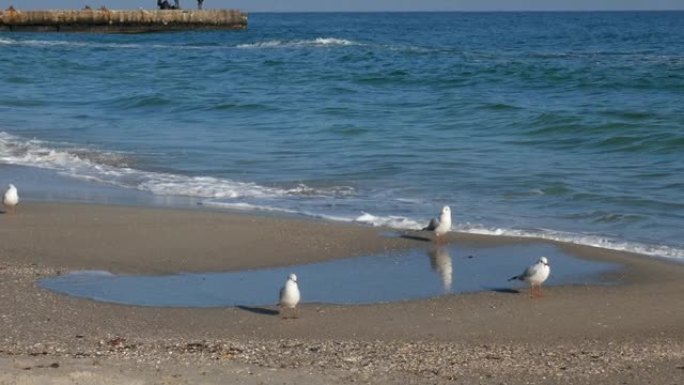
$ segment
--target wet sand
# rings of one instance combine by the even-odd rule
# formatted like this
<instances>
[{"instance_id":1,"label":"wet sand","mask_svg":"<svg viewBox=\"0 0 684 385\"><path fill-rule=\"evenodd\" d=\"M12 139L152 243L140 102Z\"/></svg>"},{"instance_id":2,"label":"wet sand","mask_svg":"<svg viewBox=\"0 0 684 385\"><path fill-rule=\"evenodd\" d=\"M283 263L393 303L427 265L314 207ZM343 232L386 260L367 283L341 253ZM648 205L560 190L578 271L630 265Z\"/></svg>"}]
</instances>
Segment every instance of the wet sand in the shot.
<instances>
[{"instance_id":1,"label":"wet sand","mask_svg":"<svg viewBox=\"0 0 684 385\"><path fill-rule=\"evenodd\" d=\"M208 383L291 383L306 384L369 383L377 384L424 383L557 383L580 384L650 383L682 384L684 377L684 265L656 259L588 247L562 245L564 249L583 258L621 263L625 268L611 275L619 285L547 287L543 299L531 300L525 292L492 291L386 304L350 306L303 304L300 319L281 321L273 307L191 309L124 306L66 297L37 287L35 280L73 270L90 269L132 274L169 274L179 272L233 271L248 268L283 266L424 246L421 233L406 233L407 237L387 237L385 229L295 219L199 211L29 202L20 206L17 215L0 215L0 367L0 383L50 384L87 383ZM539 241L451 233L449 242L472 246L507 245Z\"/></svg>"}]
</instances>

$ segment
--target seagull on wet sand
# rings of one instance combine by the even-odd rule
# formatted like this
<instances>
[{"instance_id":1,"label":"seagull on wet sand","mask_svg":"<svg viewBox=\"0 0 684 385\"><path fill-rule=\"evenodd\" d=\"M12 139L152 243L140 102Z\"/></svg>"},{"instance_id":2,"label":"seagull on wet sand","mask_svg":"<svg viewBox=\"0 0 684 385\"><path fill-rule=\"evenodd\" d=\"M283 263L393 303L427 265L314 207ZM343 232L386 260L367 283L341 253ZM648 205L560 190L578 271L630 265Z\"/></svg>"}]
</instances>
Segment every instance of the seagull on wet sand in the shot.
<instances>
[{"instance_id":1,"label":"seagull on wet sand","mask_svg":"<svg viewBox=\"0 0 684 385\"><path fill-rule=\"evenodd\" d=\"M298 318L298 313L296 307L300 300L300 293L297 282L297 276L294 274L290 274L285 284L280 291L280 297L279 304L281 317L282 319L291 318ZM293 316L287 317L285 313L286 309L290 309L293 313Z\"/></svg>"},{"instance_id":2,"label":"seagull on wet sand","mask_svg":"<svg viewBox=\"0 0 684 385\"><path fill-rule=\"evenodd\" d=\"M4 194L3 199L3 204L9 213L14 213L19 202L19 197L17 189L13 184L9 184Z\"/></svg>"},{"instance_id":3,"label":"seagull on wet sand","mask_svg":"<svg viewBox=\"0 0 684 385\"><path fill-rule=\"evenodd\" d=\"M433 218L427 226L421 230L433 231L436 237L437 241L441 240L443 235L450 231L452 226L451 211L449 206L445 205L442 209L439 218Z\"/></svg>"},{"instance_id":4,"label":"seagull on wet sand","mask_svg":"<svg viewBox=\"0 0 684 385\"><path fill-rule=\"evenodd\" d=\"M542 297L541 288L542 283L546 281L550 274L550 266L546 257L541 257L538 262L530 266L521 274L510 278L508 281L517 280L528 282L531 286L530 293L531 298Z\"/></svg>"}]
</instances>

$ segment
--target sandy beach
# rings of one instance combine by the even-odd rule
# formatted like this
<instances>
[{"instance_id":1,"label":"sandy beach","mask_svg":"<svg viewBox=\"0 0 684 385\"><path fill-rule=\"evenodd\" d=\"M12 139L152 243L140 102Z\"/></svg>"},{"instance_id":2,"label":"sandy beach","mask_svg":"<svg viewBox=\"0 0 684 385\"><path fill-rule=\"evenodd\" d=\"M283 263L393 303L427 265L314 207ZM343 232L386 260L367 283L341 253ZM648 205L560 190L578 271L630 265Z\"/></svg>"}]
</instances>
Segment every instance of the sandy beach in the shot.
<instances>
[{"instance_id":1,"label":"sandy beach","mask_svg":"<svg viewBox=\"0 0 684 385\"><path fill-rule=\"evenodd\" d=\"M385 229L327 222L208 211L27 202L20 206L16 215L0 214L0 384L331 384L346 383L401 384L453 383L460 384L684 384L684 264L583 246L562 245L579 258L616 262L624 267L613 275L618 284L545 287L545 298L531 300L523 289L520 293L492 291L447 295L429 299L370 305L302 304L300 319L282 321L273 307L213 308L163 308L116 305L60 295L36 286L38 279L77 270L105 270L113 273L161 275L182 272L217 272L292 265L425 246L419 237L387 237ZM476 246L505 245L543 241L450 233L449 242Z\"/></svg>"}]
</instances>

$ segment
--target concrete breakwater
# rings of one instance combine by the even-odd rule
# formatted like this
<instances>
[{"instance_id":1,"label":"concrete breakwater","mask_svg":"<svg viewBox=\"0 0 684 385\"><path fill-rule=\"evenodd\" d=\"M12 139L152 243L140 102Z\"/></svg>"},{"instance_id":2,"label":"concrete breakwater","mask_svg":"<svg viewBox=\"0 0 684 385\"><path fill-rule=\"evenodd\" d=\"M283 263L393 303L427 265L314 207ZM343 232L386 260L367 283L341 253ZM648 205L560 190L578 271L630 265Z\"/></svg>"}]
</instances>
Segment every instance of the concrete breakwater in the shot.
<instances>
[{"instance_id":1,"label":"concrete breakwater","mask_svg":"<svg viewBox=\"0 0 684 385\"><path fill-rule=\"evenodd\" d=\"M238 30L247 28L247 14L236 10L110 10L103 7L99 9L68 10L28 11L16 10L12 8L0 11L0 31L55 32L93 32L116 33L135 33L188 30Z\"/></svg>"}]
</instances>

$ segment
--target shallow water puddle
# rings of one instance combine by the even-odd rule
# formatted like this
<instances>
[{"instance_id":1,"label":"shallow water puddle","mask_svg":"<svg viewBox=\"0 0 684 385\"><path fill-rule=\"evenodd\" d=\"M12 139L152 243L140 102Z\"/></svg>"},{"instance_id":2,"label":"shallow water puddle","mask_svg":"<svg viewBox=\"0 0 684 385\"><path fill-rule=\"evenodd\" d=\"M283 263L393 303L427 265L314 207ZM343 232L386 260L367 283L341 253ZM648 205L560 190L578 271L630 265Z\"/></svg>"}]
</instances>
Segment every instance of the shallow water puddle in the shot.
<instances>
[{"instance_id":1,"label":"shallow water puddle","mask_svg":"<svg viewBox=\"0 0 684 385\"><path fill-rule=\"evenodd\" d=\"M498 291L527 290L523 282L506 282L509 277L519 274L542 255L549 258L552 269L547 285L609 284L602 273L619 269L620 265L579 259L550 244L531 244L468 248L455 245L417 249L388 254L359 257L287 267L219 273L187 273L165 276L116 275L100 271L80 271L41 280L39 286L64 294L101 301L132 305L170 307L211 307L273 305L277 303L279 290L289 273L297 273L303 303L367 304L433 297L445 294L494 290Z\"/></svg>"}]
</instances>

